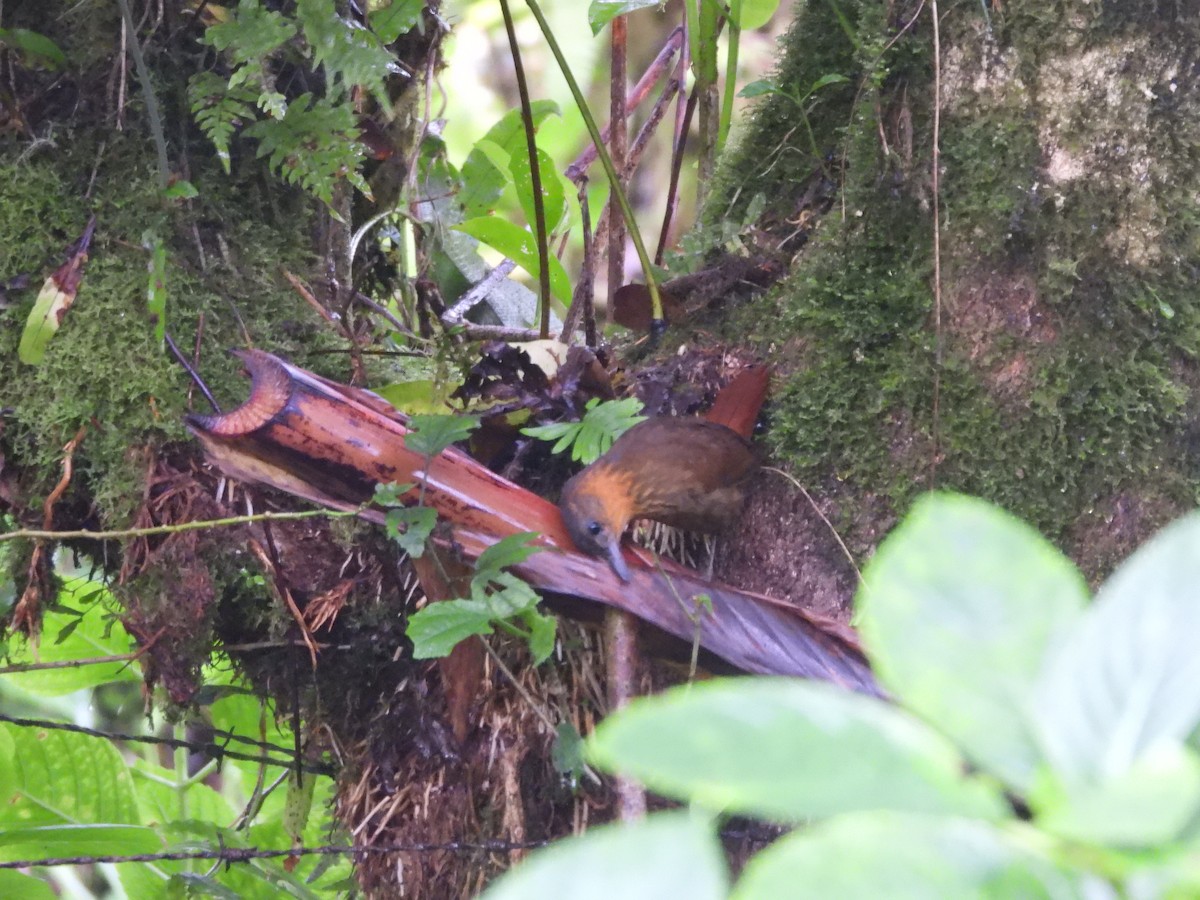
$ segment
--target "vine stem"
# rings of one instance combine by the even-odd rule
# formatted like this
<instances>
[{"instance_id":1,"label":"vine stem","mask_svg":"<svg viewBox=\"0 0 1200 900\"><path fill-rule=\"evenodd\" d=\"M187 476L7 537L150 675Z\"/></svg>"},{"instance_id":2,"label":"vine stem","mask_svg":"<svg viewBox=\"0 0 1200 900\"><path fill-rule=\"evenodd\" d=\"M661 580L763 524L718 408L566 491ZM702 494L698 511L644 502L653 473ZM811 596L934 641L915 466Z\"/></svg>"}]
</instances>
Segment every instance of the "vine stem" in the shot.
<instances>
[{"instance_id":1,"label":"vine stem","mask_svg":"<svg viewBox=\"0 0 1200 900\"><path fill-rule=\"evenodd\" d=\"M650 260L633 214L632 208L621 185L619 176L603 143L603 138L584 96L537 0L526 0L527 5L536 20L567 83L597 151L598 157L604 169L613 195L618 203L642 267L647 287L651 295L652 313L654 320L664 327L665 323L661 298Z\"/></svg>"}]
</instances>

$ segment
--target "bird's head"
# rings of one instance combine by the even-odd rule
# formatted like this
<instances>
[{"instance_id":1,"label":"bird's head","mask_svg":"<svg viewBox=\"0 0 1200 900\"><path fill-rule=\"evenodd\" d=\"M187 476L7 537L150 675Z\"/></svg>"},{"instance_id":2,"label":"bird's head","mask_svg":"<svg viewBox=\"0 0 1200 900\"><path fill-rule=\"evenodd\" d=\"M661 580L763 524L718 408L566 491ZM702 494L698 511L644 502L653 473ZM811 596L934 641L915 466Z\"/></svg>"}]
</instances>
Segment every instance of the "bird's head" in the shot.
<instances>
[{"instance_id":1,"label":"bird's head","mask_svg":"<svg viewBox=\"0 0 1200 900\"><path fill-rule=\"evenodd\" d=\"M632 578L622 555L620 541L632 515L632 504L628 485L617 475L597 466L592 466L570 479L563 488L560 507L566 527L573 541L580 550L590 555L607 559L622 581L628 582Z\"/></svg>"}]
</instances>

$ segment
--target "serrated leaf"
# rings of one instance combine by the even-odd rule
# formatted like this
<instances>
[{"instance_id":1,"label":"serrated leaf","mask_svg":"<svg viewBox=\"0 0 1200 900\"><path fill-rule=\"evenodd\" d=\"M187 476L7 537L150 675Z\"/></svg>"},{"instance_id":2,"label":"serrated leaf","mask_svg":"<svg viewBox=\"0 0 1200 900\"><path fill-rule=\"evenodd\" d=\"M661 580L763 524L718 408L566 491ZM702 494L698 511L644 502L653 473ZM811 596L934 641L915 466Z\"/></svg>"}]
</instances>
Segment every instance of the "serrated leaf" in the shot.
<instances>
[{"instance_id":1,"label":"serrated leaf","mask_svg":"<svg viewBox=\"0 0 1200 900\"><path fill-rule=\"evenodd\" d=\"M405 437L405 444L408 449L425 456L434 457L456 442L464 440L479 426L479 418L462 415L424 415L411 417L408 432Z\"/></svg>"},{"instance_id":2,"label":"serrated leaf","mask_svg":"<svg viewBox=\"0 0 1200 900\"><path fill-rule=\"evenodd\" d=\"M404 497L416 487L411 483L389 483L376 485L372 501L382 506L399 506L404 504Z\"/></svg>"},{"instance_id":3,"label":"serrated leaf","mask_svg":"<svg viewBox=\"0 0 1200 900\"><path fill-rule=\"evenodd\" d=\"M385 526L388 537L397 543L410 557L419 558L423 555L427 541L437 523L437 512L429 507L413 507L394 508L388 511L385 518Z\"/></svg>"},{"instance_id":4,"label":"serrated leaf","mask_svg":"<svg viewBox=\"0 0 1200 900\"><path fill-rule=\"evenodd\" d=\"M819 885L813 896L839 898L888 898L892 900L924 900L928 898L989 898L1015 900L1034 898L1080 898L1086 897L1077 878L1061 870L1001 830L985 822L889 812L852 813L793 832L751 858L731 894L731 900L752 900L796 896L796 885Z\"/></svg>"},{"instance_id":5,"label":"serrated leaf","mask_svg":"<svg viewBox=\"0 0 1200 900\"><path fill-rule=\"evenodd\" d=\"M0 862L68 856L115 855L152 853L163 850L164 843L154 829L136 825L110 824L66 824L28 827L12 827L0 829Z\"/></svg>"},{"instance_id":6,"label":"serrated leaf","mask_svg":"<svg viewBox=\"0 0 1200 900\"><path fill-rule=\"evenodd\" d=\"M711 825L686 812L656 813L633 825L609 825L591 829L585 835L566 839L538 852L491 884L480 900L529 900L533 898L554 898L558 900L662 900L666 898L686 898L690 900L720 900L726 896L728 878L724 858Z\"/></svg>"},{"instance_id":7,"label":"serrated leaf","mask_svg":"<svg viewBox=\"0 0 1200 900\"><path fill-rule=\"evenodd\" d=\"M511 259L528 272L536 282L540 269L535 238L530 232L504 219L493 216L481 216L454 226L454 230L467 234ZM570 281L565 269L556 257L550 255L549 260L551 294L565 305L569 305L571 298Z\"/></svg>"},{"instance_id":8,"label":"serrated leaf","mask_svg":"<svg viewBox=\"0 0 1200 900\"><path fill-rule=\"evenodd\" d=\"M1034 711L1043 746L1055 770L1067 783L1106 780L1127 772L1146 751L1183 742L1200 721L1200 654L1196 653L1195 638L1200 629L1200 515L1195 512L1166 527L1125 561L1100 589L1096 599L1075 628L1051 648L1035 694Z\"/></svg>"},{"instance_id":9,"label":"serrated leaf","mask_svg":"<svg viewBox=\"0 0 1200 900\"><path fill-rule=\"evenodd\" d=\"M43 630L47 635L60 635L69 628L61 641L43 641L36 656L28 645L13 648L8 659L9 663L62 662L122 655L131 652L133 642L120 622L110 614L98 597L109 597L106 590L90 603L86 595L96 594L97 583L82 579L67 579L56 600L58 607L67 611L48 610L44 615ZM83 666L10 673L4 676L7 683L40 696L60 696L82 689L119 681L136 682L141 680L138 664L119 659L112 662L100 662ZM82 615L63 604L84 606Z\"/></svg>"},{"instance_id":10,"label":"serrated leaf","mask_svg":"<svg viewBox=\"0 0 1200 900\"><path fill-rule=\"evenodd\" d=\"M497 572L506 567L519 564L541 549L541 548L530 543L539 536L537 532L521 532L506 536L487 548L480 554L476 563L476 571L481 574Z\"/></svg>"},{"instance_id":11,"label":"serrated leaf","mask_svg":"<svg viewBox=\"0 0 1200 900\"><path fill-rule=\"evenodd\" d=\"M999 818L1005 814L1000 793L979 780L963 777L963 762L950 743L920 722L881 700L851 693L824 683L762 678L737 680L725 679L674 689L655 697L637 699L602 722L588 742L589 758L605 769L634 777L658 794L699 803L710 809L760 816L774 821L795 822L859 810L882 809Z\"/></svg>"},{"instance_id":12,"label":"serrated leaf","mask_svg":"<svg viewBox=\"0 0 1200 900\"><path fill-rule=\"evenodd\" d=\"M641 9L652 7L661 7L665 0L592 0L588 9L588 20L593 35L596 35L616 17Z\"/></svg>"},{"instance_id":13,"label":"serrated leaf","mask_svg":"<svg viewBox=\"0 0 1200 900\"><path fill-rule=\"evenodd\" d=\"M413 655L417 660L447 656L459 642L473 635L487 635L492 631L490 610L478 601L461 599L431 603L410 617L406 634L413 644Z\"/></svg>"},{"instance_id":14,"label":"serrated leaf","mask_svg":"<svg viewBox=\"0 0 1200 900\"><path fill-rule=\"evenodd\" d=\"M120 754L112 743L104 739L48 728L24 727L0 722L13 744L12 792L0 802L0 834L10 829L68 825L139 825L138 810L129 773Z\"/></svg>"},{"instance_id":15,"label":"serrated leaf","mask_svg":"<svg viewBox=\"0 0 1200 900\"><path fill-rule=\"evenodd\" d=\"M529 632L528 644L534 665L539 665L551 656L555 646L557 621L554 617L545 615L533 608L523 613L522 620Z\"/></svg>"},{"instance_id":16,"label":"serrated leaf","mask_svg":"<svg viewBox=\"0 0 1200 900\"><path fill-rule=\"evenodd\" d=\"M856 599L862 636L878 678L906 706L950 736L974 762L1021 790L1029 788L1042 756L1028 713L1047 648L1071 628L1085 607L1088 588L1075 566L1030 527L983 501L952 494L932 494L922 498L878 550L864 571L864 583Z\"/></svg>"},{"instance_id":17,"label":"serrated leaf","mask_svg":"<svg viewBox=\"0 0 1200 900\"><path fill-rule=\"evenodd\" d=\"M509 573L500 572L485 578L476 575L472 582L472 599L485 602L493 619L506 620L535 608L539 600L539 596L528 583ZM485 593L485 587L490 585L490 592Z\"/></svg>"}]
</instances>

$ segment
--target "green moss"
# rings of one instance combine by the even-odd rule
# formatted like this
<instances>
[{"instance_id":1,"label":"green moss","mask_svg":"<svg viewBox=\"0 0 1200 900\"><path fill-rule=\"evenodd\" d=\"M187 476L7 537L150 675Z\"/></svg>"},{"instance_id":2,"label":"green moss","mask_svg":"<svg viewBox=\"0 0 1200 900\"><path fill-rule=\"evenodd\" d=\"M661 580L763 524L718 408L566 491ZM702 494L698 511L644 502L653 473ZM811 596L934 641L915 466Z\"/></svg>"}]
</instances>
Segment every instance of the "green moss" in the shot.
<instances>
[{"instance_id":1,"label":"green moss","mask_svg":"<svg viewBox=\"0 0 1200 900\"><path fill-rule=\"evenodd\" d=\"M32 286L0 313L0 384L4 385L3 403L15 409L2 436L11 461L20 463L26 487L37 501L58 479L63 445L83 427L86 433L76 456L73 495L94 504L105 522L124 522L141 501L148 449L185 436L180 417L189 409L189 377L156 341L145 307L148 253L143 247L145 234L161 234L168 248L168 329L184 348L190 348L203 315L202 372L226 404L245 397L245 385L223 348L245 344L244 335L281 353L329 367L320 351L334 345L333 336L280 278L283 266L304 273L309 263L306 212L284 193L274 201L284 209L275 229L257 224L272 218L263 191L252 183L233 184L217 169L192 174L202 196L185 209L166 210L160 202L151 150L143 139L110 138L103 150L79 138L55 152L22 159L15 145L0 155L0 244L6 251L5 274L30 273ZM23 365L16 358L17 343L42 280L63 261L63 250L77 238L92 211L97 217L96 231L78 295L39 366ZM83 199L92 167L99 158L91 201ZM197 241L206 254L202 266Z\"/></svg>"},{"instance_id":2,"label":"green moss","mask_svg":"<svg viewBox=\"0 0 1200 900\"><path fill-rule=\"evenodd\" d=\"M1171 79L1170 55L1149 59L1135 21L1123 20L1121 34L1085 4L1052 9L1041 3L1007 2L990 35L972 4L951 7L943 16L943 113L941 121L942 307L940 371L932 310L931 74L921 22L893 44L896 27L882 28L881 3L856 6L860 104L841 123L832 157L844 159L835 204L783 284L738 314L728 335L757 334L778 360L781 351L796 364L773 399L772 449L813 484L838 484L843 523L860 548L877 532L879 497L891 503L884 516L902 512L916 493L936 483L992 499L1064 542L1078 538L1085 520L1100 530L1116 497L1145 497L1150 514L1097 551L1076 547L1089 566L1106 566L1164 517L1195 502L1200 464L1197 418L1194 361L1200 349L1200 307L1194 288L1200 245L1195 197L1200 191L1200 101L1193 87ZM806 145L774 111L758 115L736 160L805 159ZM764 192L779 209L795 202L806 182L787 183L760 165L736 184L740 197ZM801 60L780 66L802 83L815 72ZM784 320L790 341L760 324ZM825 2L812 2L804 16L820 16ZM809 47L798 40L789 51L802 57ZM874 67L861 62L886 45ZM834 31L811 41L837 41Z\"/></svg>"}]
</instances>

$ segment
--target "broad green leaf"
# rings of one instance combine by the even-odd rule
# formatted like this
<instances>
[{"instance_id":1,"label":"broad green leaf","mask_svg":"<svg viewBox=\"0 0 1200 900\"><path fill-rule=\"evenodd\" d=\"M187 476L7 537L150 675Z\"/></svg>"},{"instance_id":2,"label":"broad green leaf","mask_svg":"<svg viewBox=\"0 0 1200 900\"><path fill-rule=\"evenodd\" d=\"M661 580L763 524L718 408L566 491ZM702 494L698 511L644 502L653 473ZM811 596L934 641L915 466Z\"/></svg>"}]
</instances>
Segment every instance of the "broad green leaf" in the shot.
<instances>
[{"instance_id":1,"label":"broad green leaf","mask_svg":"<svg viewBox=\"0 0 1200 900\"><path fill-rule=\"evenodd\" d=\"M56 601L58 605L83 612L80 616L57 610L48 610L43 617L43 639L36 654L27 643L12 651L8 662L15 664L40 662L47 663L94 659L127 654L133 649L133 642L121 624L107 609L103 601L111 597L98 583L79 578L67 580ZM82 689L119 681L137 682L141 680L138 663L127 660L8 674L4 676L7 683L41 696L59 696ZM58 640L63 630L74 625L66 639Z\"/></svg>"},{"instance_id":2,"label":"broad green leaf","mask_svg":"<svg viewBox=\"0 0 1200 900\"><path fill-rule=\"evenodd\" d=\"M0 862L60 857L103 855L127 855L159 852L164 849L164 842L154 829L136 825L112 824L64 824L0 829Z\"/></svg>"},{"instance_id":3,"label":"broad green leaf","mask_svg":"<svg viewBox=\"0 0 1200 900\"><path fill-rule=\"evenodd\" d=\"M1187 746L1162 745L1140 759L1128 770L1098 784L1080 783L1064 787L1056 785L1033 793L1028 797L1036 812L1036 822L1041 828L1073 840L1105 845L1149 848L1165 846L1182 832L1200 811L1200 757Z\"/></svg>"},{"instance_id":4,"label":"broad green leaf","mask_svg":"<svg viewBox=\"0 0 1200 900\"><path fill-rule=\"evenodd\" d=\"M1032 528L983 501L942 492L924 497L880 547L864 572L864 584L857 597L862 637L878 678L903 704L953 739L971 760L1018 789L1027 789L1042 758L1028 713L1047 648L1077 620L1086 602L1086 585L1074 566Z\"/></svg>"},{"instance_id":5,"label":"broad green leaf","mask_svg":"<svg viewBox=\"0 0 1200 900\"><path fill-rule=\"evenodd\" d=\"M408 433L405 437L405 446L414 452L427 456L435 456L456 442L464 440L479 426L478 418L462 415L424 415L411 417Z\"/></svg>"},{"instance_id":6,"label":"broad green leaf","mask_svg":"<svg viewBox=\"0 0 1200 900\"><path fill-rule=\"evenodd\" d=\"M317 777L315 774L292 771L288 775L286 802L283 817L283 827L294 845L302 844L305 827L309 820Z\"/></svg>"},{"instance_id":7,"label":"broad green leaf","mask_svg":"<svg viewBox=\"0 0 1200 900\"><path fill-rule=\"evenodd\" d=\"M731 895L732 900L774 900L787 897L837 898L841 900L929 900L933 898L973 898L1029 900L1036 898L1081 898L1085 896L1078 881L1025 848L1004 831L981 821L888 812L846 814L785 836L749 860Z\"/></svg>"},{"instance_id":8,"label":"broad green leaf","mask_svg":"<svg viewBox=\"0 0 1200 900\"><path fill-rule=\"evenodd\" d=\"M742 30L754 30L766 25L774 15L779 6L779 0L741 0L736 25Z\"/></svg>"},{"instance_id":9,"label":"broad green leaf","mask_svg":"<svg viewBox=\"0 0 1200 900\"><path fill-rule=\"evenodd\" d=\"M9 870L0 870L0 896L11 898L21 898L21 900L56 900L57 896L53 888L48 882L36 877Z\"/></svg>"},{"instance_id":10,"label":"broad green leaf","mask_svg":"<svg viewBox=\"0 0 1200 900\"><path fill-rule=\"evenodd\" d=\"M588 19L593 35L596 35L615 18L630 12L646 8L663 6L664 0L592 0L588 10Z\"/></svg>"},{"instance_id":11,"label":"broad green leaf","mask_svg":"<svg viewBox=\"0 0 1200 900\"><path fill-rule=\"evenodd\" d=\"M485 604L492 619L506 620L536 608L539 597L530 585L512 574L501 572L474 578L472 582L472 599ZM491 585L491 591L484 593L488 585Z\"/></svg>"},{"instance_id":12,"label":"broad green leaf","mask_svg":"<svg viewBox=\"0 0 1200 900\"><path fill-rule=\"evenodd\" d=\"M1164 529L1123 563L1099 591L1096 599L1073 631L1054 644L1037 686L1034 708L1042 744L1051 763L1066 782L1099 781L1121 775L1149 750L1185 741L1200 720L1200 654L1196 649L1196 636L1200 634L1200 513L1192 513Z\"/></svg>"},{"instance_id":13,"label":"broad green leaf","mask_svg":"<svg viewBox=\"0 0 1200 900\"><path fill-rule=\"evenodd\" d=\"M537 280L540 269L535 238L530 232L504 219L493 216L481 216L456 225L454 229L469 235L511 259L527 271L533 279ZM549 259L551 294L561 302L569 306L571 290L569 278L564 268L557 258L551 255Z\"/></svg>"},{"instance_id":14,"label":"broad green leaf","mask_svg":"<svg viewBox=\"0 0 1200 900\"><path fill-rule=\"evenodd\" d=\"M453 390L458 387L458 383L427 380L399 382L372 388L372 390L407 415L428 414L436 414L447 409L446 399Z\"/></svg>"},{"instance_id":15,"label":"broad green leaf","mask_svg":"<svg viewBox=\"0 0 1200 900\"><path fill-rule=\"evenodd\" d=\"M476 569L480 574L498 571L509 566L519 564L543 548L530 543L539 536L537 532L520 532L503 538L483 551L476 562Z\"/></svg>"},{"instance_id":16,"label":"broad green leaf","mask_svg":"<svg viewBox=\"0 0 1200 900\"><path fill-rule=\"evenodd\" d=\"M389 510L385 518L385 527L388 537L395 541L410 557L419 558L424 554L426 542L436 525L437 517L436 511L429 507L402 507Z\"/></svg>"},{"instance_id":17,"label":"broad green leaf","mask_svg":"<svg viewBox=\"0 0 1200 900\"><path fill-rule=\"evenodd\" d=\"M458 599L431 603L410 617L406 634L412 642L414 658L423 659L446 656L460 642L470 636L490 634L492 613L486 606L478 601Z\"/></svg>"},{"instance_id":18,"label":"broad green leaf","mask_svg":"<svg viewBox=\"0 0 1200 900\"><path fill-rule=\"evenodd\" d=\"M727 894L727 876L723 854L710 825L684 812L657 813L633 825L610 825L592 829L582 836L566 839L531 855L528 859L500 878L482 895L481 900L615 900L662 900L666 898L686 898L690 900L719 900Z\"/></svg>"},{"instance_id":19,"label":"broad green leaf","mask_svg":"<svg viewBox=\"0 0 1200 900\"><path fill-rule=\"evenodd\" d=\"M553 231L566 215L566 204L563 183L556 170L553 159L543 150L536 148L539 165L544 212L547 234ZM536 218L534 205L532 173L527 150L523 148L511 154L509 162L509 169L519 202L531 231L536 229Z\"/></svg>"},{"instance_id":20,"label":"broad green leaf","mask_svg":"<svg viewBox=\"0 0 1200 900\"><path fill-rule=\"evenodd\" d=\"M137 759L130 768L142 822L151 826L161 826L178 820L185 815L190 818L214 822L233 821L240 810L235 809L229 798L203 783L190 783L182 793L174 786L176 776L175 771L144 759ZM239 749L238 743L230 743L231 749Z\"/></svg>"},{"instance_id":21,"label":"broad green leaf","mask_svg":"<svg viewBox=\"0 0 1200 900\"><path fill-rule=\"evenodd\" d=\"M38 32L22 28L0 29L0 45L4 45L20 51L33 61L38 63L49 69L56 70L62 68L67 62L66 56L56 43Z\"/></svg>"},{"instance_id":22,"label":"broad green leaf","mask_svg":"<svg viewBox=\"0 0 1200 900\"><path fill-rule=\"evenodd\" d=\"M468 155L461 170L463 188L459 196L465 218L470 219L485 215L493 211L508 179L506 172L508 161L512 154L524 146L524 126L521 119L521 110L517 108L509 111L490 128ZM559 115L558 105L549 100L536 100L531 103L531 113L535 128L550 115ZM490 152L493 145L503 152L503 164Z\"/></svg>"},{"instance_id":23,"label":"broad green leaf","mask_svg":"<svg viewBox=\"0 0 1200 900\"><path fill-rule=\"evenodd\" d=\"M120 754L111 742L104 739L56 729L25 727L0 722L0 729L6 731L14 746L11 794L0 799L0 831L46 825L115 824L139 824L138 810L129 773Z\"/></svg>"},{"instance_id":24,"label":"broad green leaf","mask_svg":"<svg viewBox=\"0 0 1200 900\"><path fill-rule=\"evenodd\" d=\"M421 14L426 4L425 0L392 0L386 7L371 10L368 16L369 24L383 44L389 44L416 27L421 19Z\"/></svg>"},{"instance_id":25,"label":"broad green leaf","mask_svg":"<svg viewBox=\"0 0 1200 900\"><path fill-rule=\"evenodd\" d=\"M879 809L958 814L992 818L1004 815L1001 797L981 782L963 776L963 761L946 740L891 705L821 683L767 678L761 679L722 679L636 700L601 723L589 741L589 757L608 770L633 776L659 794L699 803L711 809L759 816L778 821L797 821L857 810Z\"/></svg>"}]
</instances>

